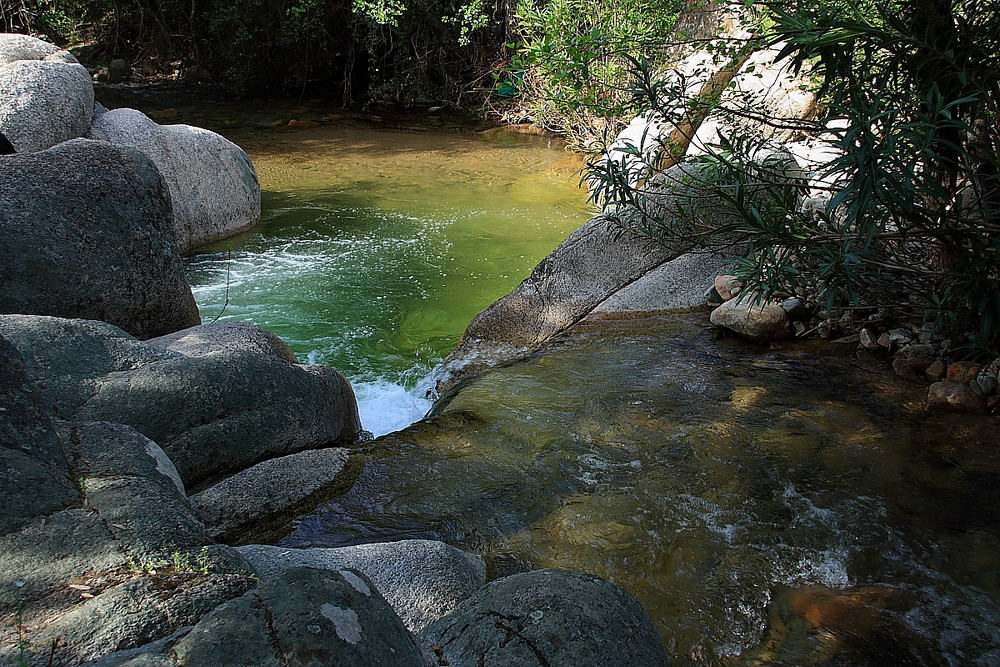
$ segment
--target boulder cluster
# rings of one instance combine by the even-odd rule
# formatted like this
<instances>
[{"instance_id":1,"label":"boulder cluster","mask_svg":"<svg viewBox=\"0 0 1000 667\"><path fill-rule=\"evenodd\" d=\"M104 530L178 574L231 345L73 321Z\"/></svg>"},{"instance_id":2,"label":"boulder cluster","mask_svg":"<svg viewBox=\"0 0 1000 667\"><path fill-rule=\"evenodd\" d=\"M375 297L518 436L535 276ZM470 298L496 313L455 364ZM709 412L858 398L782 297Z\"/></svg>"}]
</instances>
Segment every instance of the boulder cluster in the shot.
<instances>
[{"instance_id":1,"label":"boulder cluster","mask_svg":"<svg viewBox=\"0 0 1000 667\"><path fill-rule=\"evenodd\" d=\"M590 662L665 666L667 656L650 618L631 595L599 577L560 570L530 571L487 584L484 559L436 541L415 540L324 549L292 549L265 545L299 512L350 488L364 465L363 432L351 384L332 367L300 364L285 342L255 325L234 322L203 324L183 270L181 252L255 225L260 212L260 190L253 165L243 151L215 133L183 125L161 126L134 109L107 110L95 103L91 77L72 55L31 36L0 34L0 404L0 664L55 665L575 665Z\"/></svg>"}]
</instances>

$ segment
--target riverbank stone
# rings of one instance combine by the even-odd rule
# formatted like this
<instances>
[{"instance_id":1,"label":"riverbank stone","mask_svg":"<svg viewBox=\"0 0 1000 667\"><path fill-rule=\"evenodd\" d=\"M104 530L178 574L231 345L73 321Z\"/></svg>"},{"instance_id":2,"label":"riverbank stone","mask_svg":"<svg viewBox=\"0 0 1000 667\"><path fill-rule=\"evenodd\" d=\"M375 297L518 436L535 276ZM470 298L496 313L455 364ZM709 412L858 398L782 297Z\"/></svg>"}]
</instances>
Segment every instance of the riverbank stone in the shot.
<instances>
[{"instance_id":1,"label":"riverbank stone","mask_svg":"<svg viewBox=\"0 0 1000 667\"><path fill-rule=\"evenodd\" d=\"M21 154L45 150L63 142L86 135L94 116L94 97L92 81L85 68L78 64L60 61L18 60L0 66L0 129Z\"/></svg>"},{"instance_id":2,"label":"riverbank stone","mask_svg":"<svg viewBox=\"0 0 1000 667\"><path fill-rule=\"evenodd\" d=\"M941 412L969 413L978 414L986 412L987 408L987 402L973 391L968 384L946 381L932 383L928 389L927 403L928 409Z\"/></svg>"},{"instance_id":3,"label":"riverbank stone","mask_svg":"<svg viewBox=\"0 0 1000 667\"><path fill-rule=\"evenodd\" d=\"M712 311L710 320L713 325L725 328L752 340L786 340L792 337L793 331L789 317L785 310L778 304L757 302L751 296L743 299L730 299Z\"/></svg>"},{"instance_id":4,"label":"riverbank stone","mask_svg":"<svg viewBox=\"0 0 1000 667\"><path fill-rule=\"evenodd\" d=\"M72 53L61 49L55 45L35 37L16 33L0 33L0 66L19 60L37 60L63 62L77 65L78 61Z\"/></svg>"},{"instance_id":5,"label":"riverbank stone","mask_svg":"<svg viewBox=\"0 0 1000 667\"><path fill-rule=\"evenodd\" d=\"M77 421L104 421L128 424L159 445L175 465L188 489L215 476L231 474L265 459L329 445L353 445L361 432L353 390L345 377L330 367L295 365L267 354L243 350L226 350L193 358L142 342L109 325L87 321L34 316L0 315L0 333L17 347L46 404L62 419Z\"/></svg>"},{"instance_id":6,"label":"riverbank stone","mask_svg":"<svg viewBox=\"0 0 1000 667\"><path fill-rule=\"evenodd\" d=\"M253 323L234 321L220 321L192 327L170 334L149 339L146 342L152 345L168 349L188 357L199 356L229 350L242 350L267 354L292 363L298 363L298 359L287 343L273 333Z\"/></svg>"},{"instance_id":7,"label":"riverbank stone","mask_svg":"<svg viewBox=\"0 0 1000 667\"><path fill-rule=\"evenodd\" d=\"M187 125L159 125L144 114L134 109L121 108L109 111L96 117L89 129L89 137L138 150L150 158L162 174L172 201L173 222L180 250L184 252L248 229L259 221L261 210L261 198L259 181L252 161L240 147L212 131Z\"/></svg>"},{"instance_id":8,"label":"riverbank stone","mask_svg":"<svg viewBox=\"0 0 1000 667\"><path fill-rule=\"evenodd\" d=\"M486 567L482 558L437 541L417 539L383 543L375 543L336 548L292 548L262 545L241 546L236 548L264 579L275 577L287 568L302 566L329 570L354 569L364 574L385 597L410 632L418 632L450 612L485 584Z\"/></svg>"},{"instance_id":9,"label":"riverbank stone","mask_svg":"<svg viewBox=\"0 0 1000 667\"><path fill-rule=\"evenodd\" d=\"M349 665L353 667L424 667L428 664L396 615L364 575L352 570L330 571L302 567L288 569L242 596L219 606L188 630L138 651L109 656L94 663L94 667L166 665L254 665L262 667Z\"/></svg>"},{"instance_id":10,"label":"riverbank stone","mask_svg":"<svg viewBox=\"0 0 1000 667\"><path fill-rule=\"evenodd\" d=\"M169 196L154 165L139 152L91 140L75 139L38 153L18 153L0 159L0 281L5 286L0 298L0 312L92 319L109 322L142 339L161 335L201 323L197 306L187 281L171 224Z\"/></svg>"},{"instance_id":11,"label":"riverbank stone","mask_svg":"<svg viewBox=\"0 0 1000 667\"><path fill-rule=\"evenodd\" d=\"M313 507L326 498L348 489L362 461L349 467L349 450L340 448L304 451L261 462L223 480L190 497L193 511L217 540L232 544L259 540L280 539L282 528L287 529L287 523L298 511Z\"/></svg>"},{"instance_id":12,"label":"riverbank stone","mask_svg":"<svg viewBox=\"0 0 1000 667\"><path fill-rule=\"evenodd\" d=\"M633 667L658 667L670 664L667 654L651 620L636 599L626 591L597 576L564 570L546 569L514 575L490 583L460 605L456 610L425 629L419 636L420 642L453 667L509 667L576 667L580 665L629 665Z\"/></svg>"}]
</instances>

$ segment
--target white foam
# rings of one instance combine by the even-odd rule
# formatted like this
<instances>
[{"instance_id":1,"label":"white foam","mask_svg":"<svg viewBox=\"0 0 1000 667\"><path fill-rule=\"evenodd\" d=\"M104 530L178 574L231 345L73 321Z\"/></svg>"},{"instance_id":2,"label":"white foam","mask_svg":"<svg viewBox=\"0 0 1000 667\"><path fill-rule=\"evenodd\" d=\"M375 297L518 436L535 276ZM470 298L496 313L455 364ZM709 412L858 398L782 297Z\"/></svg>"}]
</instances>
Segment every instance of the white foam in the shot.
<instances>
[{"instance_id":1,"label":"white foam","mask_svg":"<svg viewBox=\"0 0 1000 667\"><path fill-rule=\"evenodd\" d=\"M420 387L410 390L399 384L384 380L375 381L356 381L352 383L357 399L362 426L366 430L372 432L376 437L400 430L422 418L431 407L432 401L423 397L424 391Z\"/></svg>"}]
</instances>

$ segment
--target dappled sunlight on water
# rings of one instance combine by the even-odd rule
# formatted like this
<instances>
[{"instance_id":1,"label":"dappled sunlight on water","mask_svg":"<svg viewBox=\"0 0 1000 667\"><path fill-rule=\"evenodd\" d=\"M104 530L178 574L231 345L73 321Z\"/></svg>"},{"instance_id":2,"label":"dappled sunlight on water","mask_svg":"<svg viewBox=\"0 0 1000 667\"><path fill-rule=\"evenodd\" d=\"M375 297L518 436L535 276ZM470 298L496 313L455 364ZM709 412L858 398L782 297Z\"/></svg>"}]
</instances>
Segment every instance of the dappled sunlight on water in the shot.
<instances>
[{"instance_id":1,"label":"dappled sunlight on water","mask_svg":"<svg viewBox=\"0 0 1000 667\"><path fill-rule=\"evenodd\" d=\"M849 358L821 358L813 348L790 346L782 351L713 340L707 327L690 317L585 324L544 353L474 380L454 395L431 420L375 442L355 488L299 521L284 545L335 545L410 537L436 538L485 554L497 574L538 567L562 567L600 574L632 591L655 618L676 664L989 664L1000 642L997 575L1000 488L994 438L956 440L962 418L942 420L900 406L922 390L869 370Z\"/></svg>"},{"instance_id":2,"label":"dappled sunlight on water","mask_svg":"<svg viewBox=\"0 0 1000 667\"><path fill-rule=\"evenodd\" d=\"M475 135L398 132L331 126L300 133L252 132L237 138L255 161L264 191L262 225L238 237L202 249L188 258L188 274L205 321L215 318L250 321L265 326L286 340L303 361L333 365L360 386L365 427L379 434L400 428L422 416L415 386L453 347L473 315L522 281L541 258L591 215L572 174L557 166L566 158L560 146L528 136L502 145Z\"/></svg>"}]
</instances>

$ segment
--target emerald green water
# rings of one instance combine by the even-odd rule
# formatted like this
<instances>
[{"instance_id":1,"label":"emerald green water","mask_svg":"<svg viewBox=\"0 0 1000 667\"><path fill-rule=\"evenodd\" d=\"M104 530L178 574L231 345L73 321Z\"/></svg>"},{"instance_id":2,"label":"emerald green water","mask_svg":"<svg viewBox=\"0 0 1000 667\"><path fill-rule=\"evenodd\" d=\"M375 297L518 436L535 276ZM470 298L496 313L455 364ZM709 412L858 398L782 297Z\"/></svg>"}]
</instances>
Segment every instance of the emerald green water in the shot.
<instances>
[{"instance_id":1,"label":"emerald green water","mask_svg":"<svg viewBox=\"0 0 1000 667\"><path fill-rule=\"evenodd\" d=\"M559 143L531 136L509 135L492 139L474 134L387 131L332 125L295 132L260 131L229 134L248 151L257 166L263 190L262 224L248 233L198 251L188 259L188 275L205 321L215 318L250 321L270 329L286 340L302 361L327 364L344 372L356 386L365 427L379 434L419 419L429 406L412 391L433 366L450 351L474 315L522 281L540 259L590 216L568 155Z\"/></svg>"}]
</instances>

